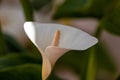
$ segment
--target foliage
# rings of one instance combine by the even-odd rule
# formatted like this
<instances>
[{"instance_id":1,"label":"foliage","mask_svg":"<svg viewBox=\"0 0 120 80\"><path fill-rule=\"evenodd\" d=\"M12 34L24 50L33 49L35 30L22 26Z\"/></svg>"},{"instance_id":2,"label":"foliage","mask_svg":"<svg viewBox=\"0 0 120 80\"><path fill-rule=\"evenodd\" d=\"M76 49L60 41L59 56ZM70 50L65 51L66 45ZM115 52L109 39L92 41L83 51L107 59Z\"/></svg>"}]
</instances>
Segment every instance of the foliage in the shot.
<instances>
[{"instance_id":1,"label":"foliage","mask_svg":"<svg viewBox=\"0 0 120 80\"><path fill-rule=\"evenodd\" d=\"M65 2L57 8L56 12L54 14L53 18L56 19L57 19L65 17L95 17L99 19L100 18L103 16L104 16L105 11L108 6L115 1L113 0L65 0Z\"/></svg>"},{"instance_id":2,"label":"foliage","mask_svg":"<svg viewBox=\"0 0 120 80\"><path fill-rule=\"evenodd\" d=\"M82 80L87 80L84 78L86 78L85 74L87 74L87 68L90 62L89 55L90 57L92 53L91 52L92 49L95 48L94 50L95 61L93 65L96 66L97 73L95 74L99 74L100 69L101 70L104 70L112 74L115 74L116 72L116 67L114 66L115 64L114 65L113 61L110 56L108 52L107 50L106 52L106 48L103 47L102 43L100 43L94 47L88 49L89 50L83 51L71 51L66 54L59 59L56 65L60 65L63 66L64 69L65 66L70 68L73 69L74 72L81 76L82 74L83 76ZM91 68L90 75L94 70L96 68L93 68L92 70ZM92 56L91 58L93 58Z\"/></svg>"},{"instance_id":3,"label":"foliage","mask_svg":"<svg viewBox=\"0 0 120 80\"><path fill-rule=\"evenodd\" d=\"M15 39L9 35L3 34L0 27L0 80L41 80L41 72L42 60L41 56L35 46L31 43L30 44L33 50L32 52L26 49L18 43L16 39ZM94 34L101 42L101 37L100 35L104 29L111 33L119 36L120 34L120 1L118 0L65 0L65 2L59 6L57 8L53 16L53 19L56 19L68 17L75 17L79 18L84 17L93 17L98 19L99 20L99 24L95 34ZM63 55L57 62L55 68L58 66L64 66L68 67L81 77L82 80L96 80L97 76L95 75L99 74L99 70L104 70L110 73L114 76L115 75L117 71L116 66L114 63L114 61L110 55L110 53L107 49L103 43L100 43L85 51L70 51L66 53L68 54ZM32 0L31 2L28 0L20 0L23 7L24 12L26 20L29 21L33 21L34 19L33 13L34 9L40 10L43 6L47 4L51 4L51 0ZM55 75L54 70L50 76L49 76L48 80L61 80ZM119 76L118 79L116 80L119 80Z\"/></svg>"},{"instance_id":4,"label":"foliage","mask_svg":"<svg viewBox=\"0 0 120 80\"><path fill-rule=\"evenodd\" d=\"M118 1L113 7L112 5L113 9L107 12L111 14L108 14L104 17L103 18L100 23L100 27L102 27L106 29L108 31L114 34L119 35L120 35L120 30L119 32L120 26L120 19L119 21L120 18L120 14L119 16L120 12L120 1Z\"/></svg>"}]
</instances>

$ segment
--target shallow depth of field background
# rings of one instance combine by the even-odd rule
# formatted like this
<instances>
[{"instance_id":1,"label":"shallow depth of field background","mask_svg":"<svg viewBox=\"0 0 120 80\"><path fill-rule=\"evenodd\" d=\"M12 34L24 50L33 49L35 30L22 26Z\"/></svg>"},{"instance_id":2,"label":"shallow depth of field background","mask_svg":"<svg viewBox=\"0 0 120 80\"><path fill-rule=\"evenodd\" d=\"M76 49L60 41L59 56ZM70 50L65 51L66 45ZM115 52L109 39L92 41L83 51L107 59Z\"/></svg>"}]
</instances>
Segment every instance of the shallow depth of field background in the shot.
<instances>
[{"instance_id":1,"label":"shallow depth of field background","mask_svg":"<svg viewBox=\"0 0 120 80\"><path fill-rule=\"evenodd\" d=\"M96 32L95 31L99 24L101 19L103 19L99 15L97 16L93 14L87 15L81 12L81 14L77 13L76 9L80 6L76 6L73 10L74 4L70 3L71 5L71 7L66 8L62 8L70 11L68 13L58 9L60 5L62 5L63 4L65 0L34 0L30 0L33 1L34 15L34 21L42 23L43 22L57 23L74 26L83 30L92 35ZM20 45L24 47L24 49L30 50L31 48L29 42L29 40L25 34L24 30L23 29L23 25L25 21L25 19L21 5L19 0L0 0L0 21L2 28L3 33L8 34L16 39L16 40ZM101 36L99 41L103 43L107 49L109 53L107 54L110 58L112 63L113 63L116 68L115 74L109 73L109 69L108 71L102 71L97 74L98 78L96 80L114 80L119 76L120 72L120 36L119 32L118 32L117 36L113 31L113 35L109 30L105 29L103 29ZM74 72L74 68L73 70L65 67L62 68L61 65L59 66L57 67L54 72L58 76L63 80L79 80L81 76L80 76ZM104 4L108 5L109 7L109 0L107 0L105 0L106 1L106 3L102 0ZM120 18L119 16L119 20L117 20L119 24L119 30L120 32ZM70 15L66 15L66 14L74 12L76 13L74 15L74 13ZM97 7L95 4L97 10L95 11L99 11L100 8L99 8L97 9L98 5ZM115 1L110 0L111 4ZM103 63L102 65L107 65L107 63L105 64ZM107 14L107 10L102 10L105 11ZM107 15L111 14L112 13L108 13ZM103 59L101 57L101 60L105 60ZM55 12L58 10L58 12L59 13ZM100 79L99 77L103 76ZM120 4L120 1L118 0L118 1ZM65 6L63 5L63 7L67 7ZM105 5L101 5L101 7L103 6ZM118 10L119 12L117 13L120 13L120 11ZM96 0L96 4L97 3L97 0ZM81 15L84 15L82 16L78 16ZM107 25L108 24L104 25L107 26ZM83 64L85 63L83 62L82 62ZM79 66L79 61L78 64ZM78 0L74 0L76 1ZM99 3L100 0L98 2ZM67 3L66 5L68 5ZM100 5L98 6L100 7ZM119 6L118 8L120 8ZM80 9L82 9L81 7ZM112 7L111 9L113 9ZM74 10L75 8L76 10ZM120 16L120 14L118 15ZM57 64L59 65L59 63ZM0 80L2 80L1 78ZM66 0L67 1L69 0ZM70 10L71 8L71 11ZM109 64L108 65L109 67ZM98 76L99 75L101 76Z\"/></svg>"}]
</instances>

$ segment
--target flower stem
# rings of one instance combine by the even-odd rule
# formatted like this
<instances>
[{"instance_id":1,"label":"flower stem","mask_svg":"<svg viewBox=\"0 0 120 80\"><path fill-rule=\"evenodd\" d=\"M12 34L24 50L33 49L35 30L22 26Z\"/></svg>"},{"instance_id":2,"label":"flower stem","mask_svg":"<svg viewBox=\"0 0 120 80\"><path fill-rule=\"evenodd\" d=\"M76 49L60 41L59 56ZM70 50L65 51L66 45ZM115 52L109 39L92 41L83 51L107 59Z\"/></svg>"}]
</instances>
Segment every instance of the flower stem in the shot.
<instances>
[{"instance_id":1,"label":"flower stem","mask_svg":"<svg viewBox=\"0 0 120 80\"><path fill-rule=\"evenodd\" d=\"M31 5L30 0L20 0L24 13L26 21L34 21L33 13L33 9Z\"/></svg>"},{"instance_id":2,"label":"flower stem","mask_svg":"<svg viewBox=\"0 0 120 80\"><path fill-rule=\"evenodd\" d=\"M87 69L86 78L85 80L97 80L95 79L96 73L96 58L95 47L91 48L88 59L88 65Z\"/></svg>"},{"instance_id":3,"label":"flower stem","mask_svg":"<svg viewBox=\"0 0 120 80\"><path fill-rule=\"evenodd\" d=\"M0 24L0 56L5 55L6 51L5 42L2 31L1 26L1 22Z\"/></svg>"},{"instance_id":4,"label":"flower stem","mask_svg":"<svg viewBox=\"0 0 120 80\"><path fill-rule=\"evenodd\" d=\"M97 65L96 52L96 48L97 44L96 46L92 47L89 52L88 60L87 69L86 67L85 77L84 75L82 80L96 80L95 77L96 77ZM94 35L96 37L99 39L101 35L102 29L102 28L98 26Z\"/></svg>"}]
</instances>

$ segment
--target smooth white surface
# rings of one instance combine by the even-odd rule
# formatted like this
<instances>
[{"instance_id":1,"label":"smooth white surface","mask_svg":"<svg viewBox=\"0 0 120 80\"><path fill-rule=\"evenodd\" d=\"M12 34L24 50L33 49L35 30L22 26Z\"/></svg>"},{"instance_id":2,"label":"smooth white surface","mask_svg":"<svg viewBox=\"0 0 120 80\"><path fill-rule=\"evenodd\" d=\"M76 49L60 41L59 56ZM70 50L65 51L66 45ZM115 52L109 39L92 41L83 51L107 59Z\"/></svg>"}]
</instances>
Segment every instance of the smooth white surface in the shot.
<instances>
[{"instance_id":1,"label":"smooth white surface","mask_svg":"<svg viewBox=\"0 0 120 80\"><path fill-rule=\"evenodd\" d=\"M79 29L71 27L71 26L62 25L58 24L46 23L42 23L30 22L26 22L24 25L25 32L26 32L31 41L35 44L37 44L36 46L40 47L44 52L46 48L46 47L51 45L54 35L57 30L61 30L59 31L61 32L60 39L58 47L61 48L69 49L74 50L83 50L87 49L92 46L96 44L99 41L96 38L91 36L85 32ZM34 34L33 35L34 32L30 32L33 31L35 31L35 35L35 37L32 37ZM33 30L30 29L32 28ZM36 39L33 39L34 38Z\"/></svg>"}]
</instances>

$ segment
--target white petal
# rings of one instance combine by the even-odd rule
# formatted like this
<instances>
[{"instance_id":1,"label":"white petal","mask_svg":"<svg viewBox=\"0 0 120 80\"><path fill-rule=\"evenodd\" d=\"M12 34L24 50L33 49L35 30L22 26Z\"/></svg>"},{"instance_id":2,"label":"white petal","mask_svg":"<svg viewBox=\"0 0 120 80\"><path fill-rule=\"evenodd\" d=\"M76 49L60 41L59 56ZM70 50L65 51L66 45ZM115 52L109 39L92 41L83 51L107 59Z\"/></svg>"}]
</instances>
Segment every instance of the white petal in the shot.
<instances>
[{"instance_id":1,"label":"white petal","mask_svg":"<svg viewBox=\"0 0 120 80\"><path fill-rule=\"evenodd\" d=\"M41 52L43 54L41 54L43 59L42 72L42 79L44 80L48 79L47 78L50 74L53 67L56 62L63 54L72 49L77 50L83 50L88 48L92 46L98 42L99 41L95 38L84 32L79 29L78 29L68 26L56 24L52 24L48 23L46 24L31 22L27 22L24 24L24 28L26 33L30 39L37 47ZM60 38L59 43L57 47L53 46L50 46L52 42L54 35L57 30L60 30L61 34L60 33ZM41 48L42 50L39 49Z\"/></svg>"},{"instance_id":2,"label":"white petal","mask_svg":"<svg viewBox=\"0 0 120 80\"><path fill-rule=\"evenodd\" d=\"M52 69L54 66L56 62L62 55L68 51L70 50L60 48L53 46L48 46L45 51L46 52L42 54L43 59L42 72L42 80L46 80L47 78L50 74L52 70Z\"/></svg>"},{"instance_id":3,"label":"white petal","mask_svg":"<svg viewBox=\"0 0 120 80\"><path fill-rule=\"evenodd\" d=\"M31 39L34 44L39 47L44 51L45 51L46 47L51 45L52 41L53 38L56 31L59 30L61 31L60 39L58 47L61 48L76 50L83 50L87 49L92 46L96 44L99 41L96 38L91 36L85 32L79 29L69 26L62 25L58 24L46 23L42 23L30 22L26 22L24 25L25 31L30 39Z\"/></svg>"},{"instance_id":4,"label":"white petal","mask_svg":"<svg viewBox=\"0 0 120 80\"><path fill-rule=\"evenodd\" d=\"M47 78L50 74L52 70L51 64L49 60L46 55L46 54L43 53L42 56L43 60L42 67L42 80L46 80Z\"/></svg>"},{"instance_id":5,"label":"white petal","mask_svg":"<svg viewBox=\"0 0 120 80\"><path fill-rule=\"evenodd\" d=\"M70 51L68 49L60 48L53 46L48 46L45 51L45 53L50 62L52 67L53 67L55 63L62 55L68 51Z\"/></svg>"},{"instance_id":6,"label":"white petal","mask_svg":"<svg viewBox=\"0 0 120 80\"><path fill-rule=\"evenodd\" d=\"M37 46L36 41L36 33L34 25L28 24L26 25L28 26L25 25L24 29L27 35L32 42Z\"/></svg>"}]
</instances>

